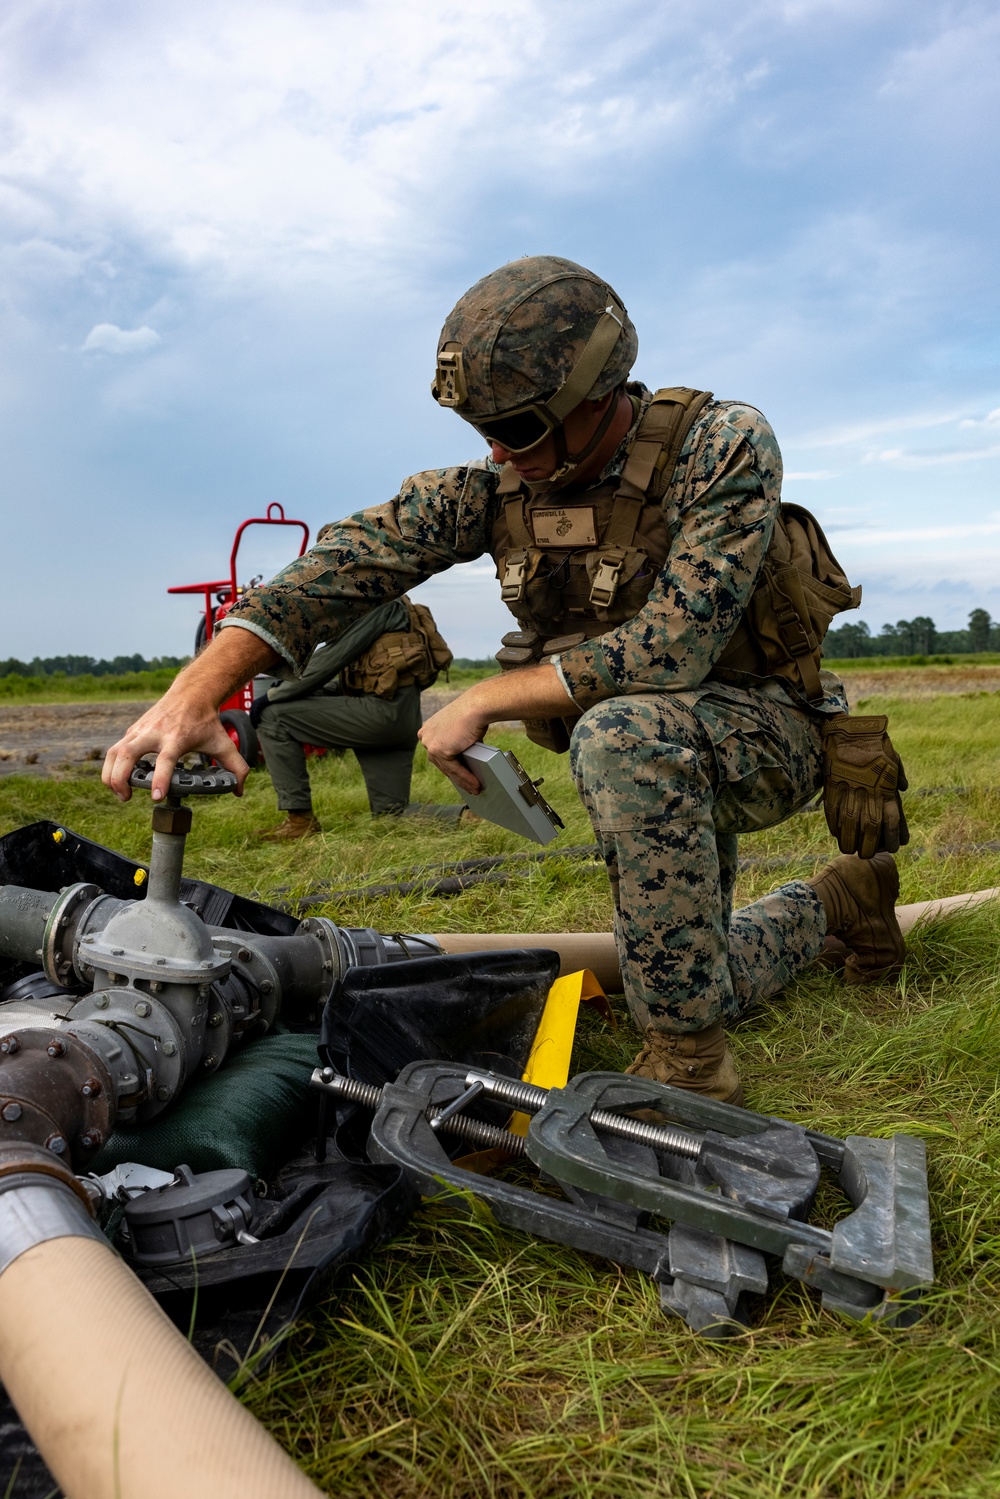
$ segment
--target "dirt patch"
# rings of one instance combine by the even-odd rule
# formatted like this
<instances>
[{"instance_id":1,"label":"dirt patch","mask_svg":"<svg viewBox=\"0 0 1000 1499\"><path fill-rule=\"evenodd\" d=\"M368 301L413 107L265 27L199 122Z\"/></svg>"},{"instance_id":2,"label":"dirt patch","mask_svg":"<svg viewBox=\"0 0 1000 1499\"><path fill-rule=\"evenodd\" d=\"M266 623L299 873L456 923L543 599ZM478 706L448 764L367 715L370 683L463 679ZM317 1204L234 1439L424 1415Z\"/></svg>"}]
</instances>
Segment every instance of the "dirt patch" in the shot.
<instances>
[{"instance_id":1,"label":"dirt patch","mask_svg":"<svg viewBox=\"0 0 1000 1499\"><path fill-rule=\"evenodd\" d=\"M16 774L58 779L87 773L88 767L99 772L106 751L152 703L143 701L109 702L88 701L80 704L0 704L0 777ZM425 719L459 697L459 691L432 689L422 693L421 707Z\"/></svg>"},{"instance_id":2,"label":"dirt patch","mask_svg":"<svg viewBox=\"0 0 1000 1499\"><path fill-rule=\"evenodd\" d=\"M80 704L0 704L0 776L13 774L52 777L80 774L82 767L90 765L99 770L106 750L151 703L134 701L104 703L88 701Z\"/></svg>"},{"instance_id":3,"label":"dirt patch","mask_svg":"<svg viewBox=\"0 0 1000 1499\"><path fill-rule=\"evenodd\" d=\"M853 670L843 674L850 704L854 709L859 699L874 696L888 696L910 700L924 699L940 695L958 695L968 693L1000 691L1000 665L962 667L936 667L889 670L875 667Z\"/></svg>"}]
</instances>

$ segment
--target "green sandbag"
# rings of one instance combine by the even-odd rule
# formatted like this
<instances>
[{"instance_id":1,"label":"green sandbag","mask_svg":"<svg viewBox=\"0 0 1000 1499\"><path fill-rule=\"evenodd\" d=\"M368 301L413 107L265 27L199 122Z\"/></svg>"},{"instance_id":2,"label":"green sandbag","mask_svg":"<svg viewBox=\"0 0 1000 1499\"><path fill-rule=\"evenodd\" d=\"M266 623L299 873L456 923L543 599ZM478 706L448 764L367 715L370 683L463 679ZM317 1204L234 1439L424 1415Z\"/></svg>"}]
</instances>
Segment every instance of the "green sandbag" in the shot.
<instances>
[{"instance_id":1,"label":"green sandbag","mask_svg":"<svg viewBox=\"0 0 1000 1499\"><path fill-rule=\"evenodd\" d=\"M315 1119L315 1091L308 1086L312 1069L319 1063L315 1035L283 1032L265 1036L236 1051L218 1072L197 1079L187 1087L176 1104L150 1122L116 1129L89 1169L101 1175L127 1160L168 1171L183 1163L198 1172L230 1167L245 1169L252 1181L269 1179L286 1159L297 1151Z\"/></svg>"}]
</instances>

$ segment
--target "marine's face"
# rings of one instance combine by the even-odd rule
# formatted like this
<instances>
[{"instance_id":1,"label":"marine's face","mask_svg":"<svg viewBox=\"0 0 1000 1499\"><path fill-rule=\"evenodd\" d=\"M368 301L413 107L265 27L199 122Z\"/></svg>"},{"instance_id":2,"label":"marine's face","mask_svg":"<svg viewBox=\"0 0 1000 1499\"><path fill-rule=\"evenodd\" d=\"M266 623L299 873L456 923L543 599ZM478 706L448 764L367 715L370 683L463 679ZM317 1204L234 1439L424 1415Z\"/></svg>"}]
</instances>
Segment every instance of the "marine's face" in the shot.
<instances>
[{"instance_id":1,"label":"marine's face","mask_svg":"<svg viewBox=\"0 0 1000 1499\"><path fill-rule=\"evenodd\" d=\"M512 453L497 442L489 444L492 459L500 465L510 462L520 478L531 484L544 482L554 473L559 463L556 438L551 432L532 447L519 453ZM567 451L572 454L582 450L594 434L607 407L610 396L596 401L586 400L568 414L563 425ZM586 472L588 464L580 476Z\"/></svg>"}]
</instances>

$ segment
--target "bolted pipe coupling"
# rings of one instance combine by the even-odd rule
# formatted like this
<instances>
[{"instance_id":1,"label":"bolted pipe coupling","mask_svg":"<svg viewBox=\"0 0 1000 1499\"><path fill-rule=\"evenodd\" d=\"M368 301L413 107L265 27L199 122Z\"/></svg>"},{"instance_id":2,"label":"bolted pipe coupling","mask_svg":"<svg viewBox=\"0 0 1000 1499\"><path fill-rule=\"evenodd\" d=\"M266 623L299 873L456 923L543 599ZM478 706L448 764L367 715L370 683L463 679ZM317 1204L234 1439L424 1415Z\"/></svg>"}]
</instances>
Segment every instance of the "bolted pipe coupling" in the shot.
<instances>
[{"instance_id":1,"label":"bolted pipe coupling","mask_svg":"<svg viewBox=\"0 0 1000 1499\"><path fill-rule=\"evenodd\" d=\"M0 1149L39 1147L51 1158L85 1160L94 1155L109 1135L113 1123L115 1095L110 1074L103 1057L80 1036L67 1029L25 1027L0 1037Z\"/></svg>"},{"instance_id":2,"label":"bolted pipe coupling","mask_svg":"<svg viewBox=\"0 0 1000 1499\"><path fill-rule=\"evenodd\" d=\"M94 1220L90 1195L70 1169L48 1151L32 1143L0 1141L0 1275L24 1252L52 1239L67 1237L91 1238L107 1244L105 1237Z\"/></svg>"}]
</instances>

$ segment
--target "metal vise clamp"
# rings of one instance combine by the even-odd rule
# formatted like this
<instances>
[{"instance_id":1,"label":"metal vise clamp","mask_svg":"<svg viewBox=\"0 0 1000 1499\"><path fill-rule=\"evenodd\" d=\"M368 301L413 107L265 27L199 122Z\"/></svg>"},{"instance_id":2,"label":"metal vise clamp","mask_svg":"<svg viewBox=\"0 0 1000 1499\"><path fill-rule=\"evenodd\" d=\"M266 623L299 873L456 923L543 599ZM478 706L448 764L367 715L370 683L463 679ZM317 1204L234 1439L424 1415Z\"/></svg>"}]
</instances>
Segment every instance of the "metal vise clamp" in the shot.
<instances>
[{"instance_id":1,"label":"metal vise clamp","mask_svg":"<svg viewBox=\"0 0 1000 1499\"><path fill-rule=\"evenodd\" d=\"M419 1061L405 1068L394 1083L369 1090L316 1069L314 1084L375 1109L369 1144L371 1159L403 1166L426 1196L453 1187L486 1200L499 1223L643 1270L659 1283L662 1305L708 1336L730 1336L746 1326L745 1293L767 1291L767 1256L778 1257L784 1272L821 1292L823 1308L904 1326L919 1316L919 1291L934 1282L924 1144L913 1136L837 1138L654 1082L615 1073L583 1074L551 1092L504 1077L447 1064ZM476 1173L451 1160L441 1136L450 1132L472 1141L506 1135L512 1153L523 1153L564 1193L564 1200ZM854 1210L828 1228L807 1221L823 1167L834 1175ZM492 1100L532 1114L525 1139L465 1115L463 1097L471 1111ZM650 1219L670 1221L666 1232L650 1225Z\"/></svg>"}]
</instances>

